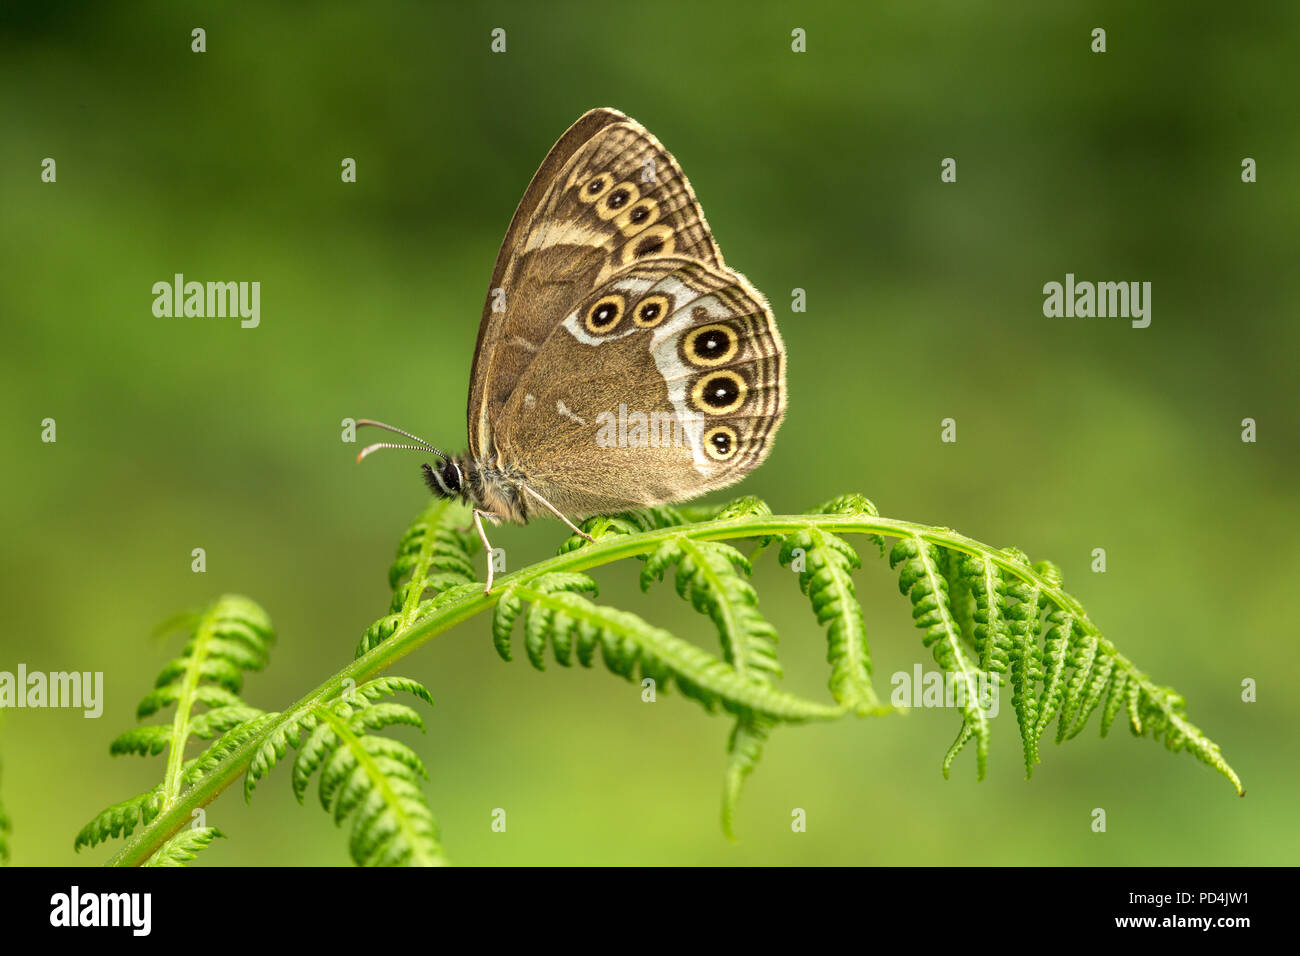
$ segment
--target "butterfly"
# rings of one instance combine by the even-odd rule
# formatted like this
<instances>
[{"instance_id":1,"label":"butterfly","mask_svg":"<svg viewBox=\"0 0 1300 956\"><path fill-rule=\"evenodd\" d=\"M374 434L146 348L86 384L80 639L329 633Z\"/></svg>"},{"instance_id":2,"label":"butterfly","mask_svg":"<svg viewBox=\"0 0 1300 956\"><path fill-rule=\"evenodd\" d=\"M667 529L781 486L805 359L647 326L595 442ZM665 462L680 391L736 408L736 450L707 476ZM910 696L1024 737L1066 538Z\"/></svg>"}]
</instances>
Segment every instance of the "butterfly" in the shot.
<instances>
[{"instance_id":1,"label":"butterfly","mask_svg":"<svg viewBox=\"0 0 1300 956\"><path fill-rule=\"evenodd\" d=\"M480 324L470 380L467 454L449 455L408 431L365 418L355 423L399 433L417 444L374 443L361 451L357 461L384 447L432 452L441 461L421 466L432 494L467 502L489 558L486 592L493 586L493 561L483 521L523 523L548 512L591 541L565 514L581 517L686 500L736 483L765 459L785 411L785 351L769 303L743 276L726 266L686 176L670 153L639 123L614 109L595 109L581 116L552 148L529 184L502 243Z\"/></svg>"}]
</instances>

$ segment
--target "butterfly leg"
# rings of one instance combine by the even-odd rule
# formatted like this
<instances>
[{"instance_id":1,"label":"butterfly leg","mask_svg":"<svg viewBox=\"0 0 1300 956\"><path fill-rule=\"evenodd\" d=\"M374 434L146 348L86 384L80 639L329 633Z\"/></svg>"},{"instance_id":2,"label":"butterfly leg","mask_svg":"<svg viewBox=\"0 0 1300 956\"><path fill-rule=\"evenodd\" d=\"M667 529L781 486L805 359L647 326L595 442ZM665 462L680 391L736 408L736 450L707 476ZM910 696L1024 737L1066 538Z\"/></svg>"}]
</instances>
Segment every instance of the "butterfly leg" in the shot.
<instances>
[{"instance_id":1,"label":"butterfly leg","mask_svg":"<svg viewBox=\"0 0 1300 956\"><path fill-rule=\"evenodd\" d=\"M577 534L588 541L594 543L595 539L590 535L579 528L542 496L527 486L523 485L523 490L536 499L569 527Z\"/></svg>"},{"instance_id":2,"label":"butterfly leg","mask_svg":"<svg viewBox=\"0 0 1300 956\"><path fill-rule=\"evenodd\" d=\"M487 579L484 594L490 593L494 579L494 571L492 547L487 537L482 521L483 516L494 522L498 520L494 514L477 509L473 509L473 520L479 536L483 544L487 560Z\"/></svg>"}]
</instances>

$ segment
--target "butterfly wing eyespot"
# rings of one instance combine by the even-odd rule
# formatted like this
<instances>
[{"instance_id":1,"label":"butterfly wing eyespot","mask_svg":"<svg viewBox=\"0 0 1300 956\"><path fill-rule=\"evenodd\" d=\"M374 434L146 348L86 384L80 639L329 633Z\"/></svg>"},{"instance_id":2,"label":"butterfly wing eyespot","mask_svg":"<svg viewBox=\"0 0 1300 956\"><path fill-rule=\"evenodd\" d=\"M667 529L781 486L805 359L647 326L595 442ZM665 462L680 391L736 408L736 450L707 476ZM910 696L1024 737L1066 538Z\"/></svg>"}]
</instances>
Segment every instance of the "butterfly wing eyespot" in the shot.
<instances>
[{"instance_id":1,"label":"butterfly wing eyespot","mask_svg":"<svg viewBox=\"0 0 1300 956\"><path fill-rule=\"evenodd\" d=\"M599 299L587 310L584 321L588 331L596 335L602 335L611 332L619 323L625 311L625 300L622 295L615 294L604 296Z\"/></svg>"},{"instance_id":2,"label":"butterfly wing eyespot","mask_svg":"<svg viewBox=\"0 0 1300 956\"><path fill-rule=\"evenodd\" d=\"M739 338L730 326L717 322L691 329L683 339L682 352L687 362L696 367L715 367L727 364L735 357L739 349Z\"/></svg>"},{"instance_id":3,"label":"butterfly wing eyespot","mask_svg":"<svg viewBox=\"0 0 1300 956\"><path fill-rule=\"evenodd\" d=\"M652 328L662 323L672 312L672 303L668 296L656 294L645 297L633 310L633 320L636 326L643 328Z\"/></svg>"},{"instance_id":4,"label":"butterfly wing eyespot","mask_svg":"<svg viewBox=\"0 0 1300 956\"><path fill-rule=\"evenodd\" d=\"M607 173L598 173L579 184L578 197L581 202L589 204L598 202L610 191L614 178Z\"/></svg>"},{"instance_id":5,"label":"butterfly wing eyespot","mask_svg":"<svg viewBox=\"0 0 1300 956\"><path fill-rule=\"evenodd\" d=\"M629 181L623 181L612 187L602 191L594 206L595 211L602 220L614 219L638 201L640 197L640 190L635 184Z\"/></svg>"},{"instance_id":6,"label":"butterfly wing eyespot","mask_svg":"<svg viewBox=\"0 0 1300 956\"><path fill-rule=\"evenodd\" d=\"M739 447L739 440L735 430L727 426L715 426L705 433L703 442L706 452L711 459L720 462L728 461L736 455Z\"/></svg>"},{"instance_id":7,"label":"butterfly wing eyespot","mask_svg":"<svg viewBox=\"0 0 1300 956\"><path fill-rule=\"evenodd\" d=\"M697 379L690 393L692 406L697 410L712 415L724 415L733 413L743 405L748 393L748 387L743 377L735 371L727 370L708 372Z\"/></svg>"},{"instance_id":8,"label":"butterfly wing eyespot","mask_svg":"<svg viewBox=\"0 0 1300 956\"><path fill-rule=\"evenodd\" d=\"M623 236L629 238L635 236L656 222L660 216L659 202L647 197L642 197L626 208L614 220L615 225Z\"/></svg>"},{"instance_id":9,"label":"butterfly wing eyespot","mask_svg":"<svg viewBox=\"0 0 1300 956\"><path fill-rule=\"evenodd\" d=\"M663 256L672 254L675 248L675 235L672 227L665 224L658 224L647 228L631 238L624 244L620 259L625 266L638 259L650 256Z\"/></svg>"}]
</instances>

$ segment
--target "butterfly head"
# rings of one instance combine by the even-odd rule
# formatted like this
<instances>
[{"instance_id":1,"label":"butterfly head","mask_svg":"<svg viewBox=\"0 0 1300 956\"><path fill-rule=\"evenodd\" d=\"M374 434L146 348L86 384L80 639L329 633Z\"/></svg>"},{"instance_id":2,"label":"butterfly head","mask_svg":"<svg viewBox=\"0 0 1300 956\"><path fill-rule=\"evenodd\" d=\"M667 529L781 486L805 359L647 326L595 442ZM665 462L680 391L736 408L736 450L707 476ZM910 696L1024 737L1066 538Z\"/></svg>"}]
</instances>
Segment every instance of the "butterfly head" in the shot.
<instances>
[{"instance_id":1,"label":"butterfly head","mask_svg":"<svg viewBox=\"0 0 1300 956\"><path fill-rule=\"evenodd\" d=\"M464 477L461 467L454 458L444 458L440 466L436 467L427 463L422 465L426 483L433 494L441 498L466 497Z\"/></svg>"},{"instance_id":2,"label":"butterfly head","mask_svg":"<svg viewBox=\"0 0 1300 956\"><path fill-rule=\"evenodd\" d=\"M381 442L369 445L362 449L357 456L358 463L375 451L383 449L400 449L430 452L440 458L441 462L436 466L426 463L422 466L426 483L435 495L442 498L465 498L467 494L465 478L461 462L415 435L397 427L369 419L356 420L357 427L368 426L381 428L407 437L416 444Z\"/></svg>"}]
</instances>

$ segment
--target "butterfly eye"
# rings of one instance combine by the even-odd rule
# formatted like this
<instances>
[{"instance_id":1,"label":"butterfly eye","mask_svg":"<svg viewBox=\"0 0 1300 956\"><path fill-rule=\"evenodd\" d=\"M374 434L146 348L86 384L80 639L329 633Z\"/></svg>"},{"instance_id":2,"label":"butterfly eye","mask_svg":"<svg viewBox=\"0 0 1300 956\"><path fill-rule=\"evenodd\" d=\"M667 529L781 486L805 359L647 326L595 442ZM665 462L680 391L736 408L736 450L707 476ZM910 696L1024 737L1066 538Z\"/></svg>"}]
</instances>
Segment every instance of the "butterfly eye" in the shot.
<instances>
[{"instance_id":1,"label":"butterfly eye","mask_svg":"<svg viewBox=\"0 0 1300 956\"><path fill-rule=\"evenodd\" d=\"M578 198L585 203L594 203L601 199L609 189L612 183L612 178L605 174L599 174L582 185L579 189Z\"/></svg>"},{"instance_id":2,"label":"butterfly eye","mask_svg":"<svg viewBox=\"0 0 1300 956\"><path fill-rule=\"evenodd\" d=\"M625 301L621 295L610 295L601 298L591 306L586 316L585 323L588 330L594 334L604 334L612 330L624 313Z\"/></svg>"},{"instance_id":3,"label":"butterfly eye","mask_svg":"<svg viewBox=\"0 0 1300 956\"><path fill-rule=\"evenodd\" d=\"M616 226L625 237L633 237L657 221L660 215L658 204L655 200L643 197L618 215L614 222Z\"/></svg>"},{"instance_id":4,"label":"butterfly eye","mask_svg":"<svg viewBox=\"0 0 1300 956\"><path fill-rule=\"evenodd\" d=\"M710 457L717 461L726 461L734 456L738 448L738 438L734 430L725 426L718 426L709 430L704 437L704 443L706 451Z\"/></svg>"},{"instance_id":5,"label":"butterfly eye","mask_svg":"<svg viewBox=\"0 0 1300 956\"><path fill-rule=\"evenodd\" d=\"M624 245L621 255L622 263L626 265L637 259L650 256L669 255L675 250L675 236L672 228L666 224L658 224L650 227L636 235Z\"/></svg>"},{"instance_id":6,"label":"butterfly eye","mask_svg":"<svg viewBox=\"0 0 1300 956\"><path fill-rule=\"evenodd\" d=\"M460 493L461 487L461 472L459 466L454 462L448 461L441 470L442 482L448 491L454 494Z\"/></svg>"},{"instance_id":7,"label":"butterfly eye","mask_svg":"<svg viewBox=\"0 0 1300 956\"><path fill-rule=\"evenodd\" d=\"M735 355L738 350L738 337L727 325L711 324L692 329L683 340L683 351L688 362L696 366L715 367L729 362Z\"/></svg>"},{"instance_id":8,"label":"butterfly eye","mask_svg":"<svg viewBox=\"0 0 1300 956\"><path fill-rule=\"evenodd\" d=\"M669 299L662 295L654 295L646 298L636 307L633 318L636 325L642 328L651 328L660 324L671 313L671 305Z\"/></svg>"},{"instance_id":9,"label":"butterfly eye","mask_svg":"<svg viewBox=\"0 0 1300 956\"><path fill-rule=\"evenodd\" d=\"M617 216L640 198L639 188L633 182L621 182L600 197L595 206L595 211L600 218L607 220L612 219Z\"/></svg>"},{"instance_id":10,"label":"butterfly eye","mask_svg":"<svg viewBox=\"0 0 1300 956\"><path fill-rule=\"evenodd\" d=\"M714 415L728 414L737 410L744 403L747 393L747 387L743 378L734 371L718 371L702 377L696 382L691 394L692 403L696 409Z\"/></svg>"}]
</instances>

